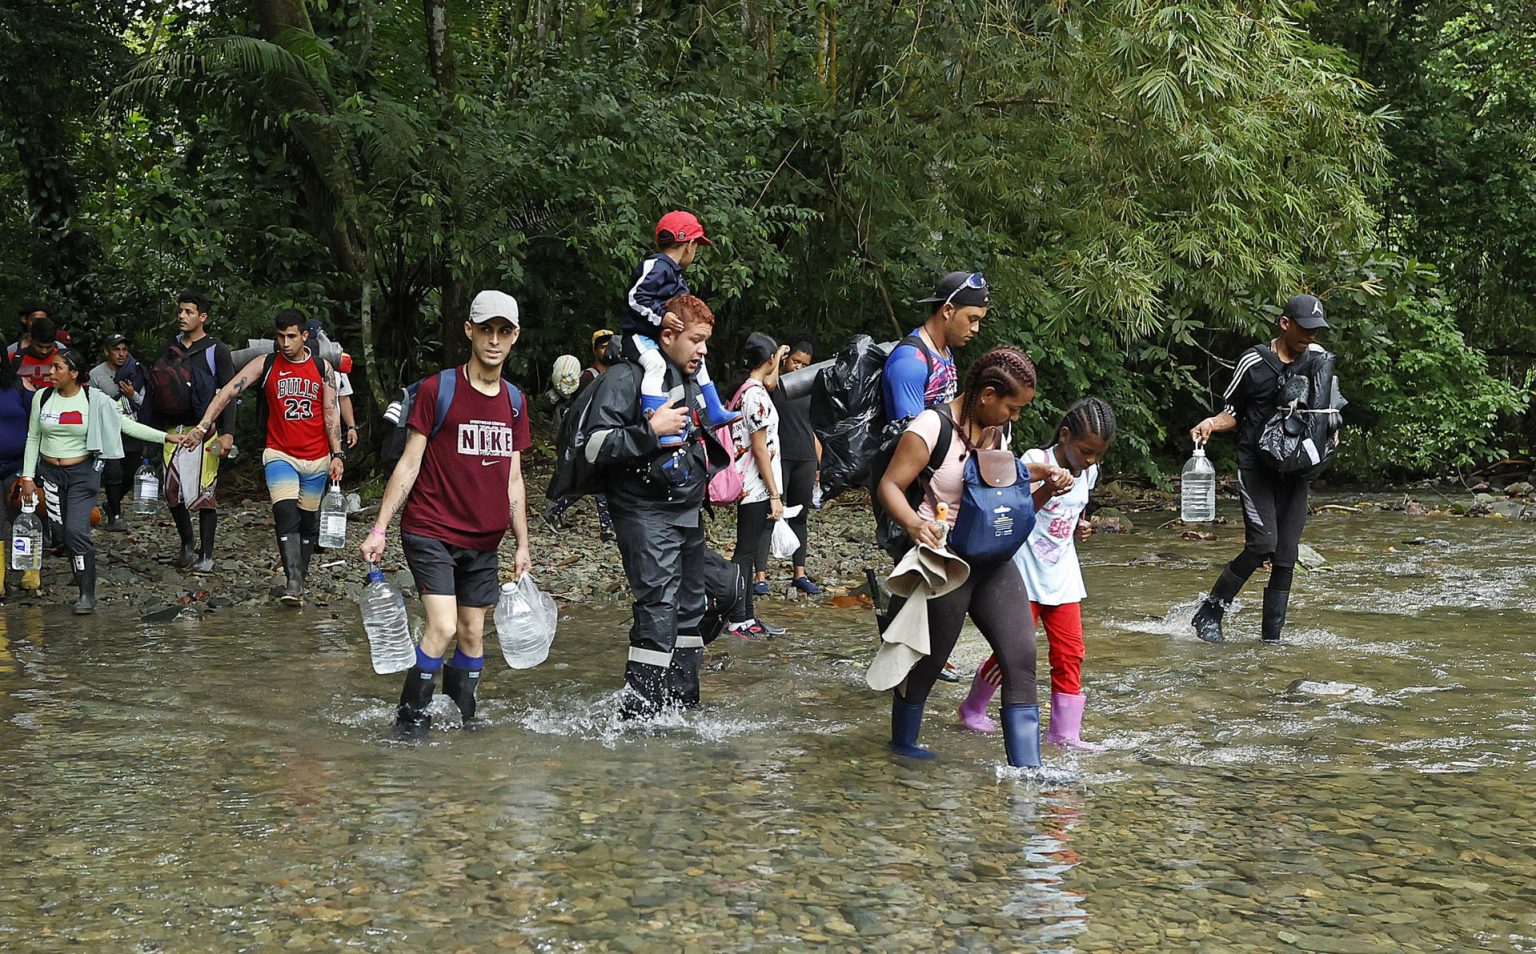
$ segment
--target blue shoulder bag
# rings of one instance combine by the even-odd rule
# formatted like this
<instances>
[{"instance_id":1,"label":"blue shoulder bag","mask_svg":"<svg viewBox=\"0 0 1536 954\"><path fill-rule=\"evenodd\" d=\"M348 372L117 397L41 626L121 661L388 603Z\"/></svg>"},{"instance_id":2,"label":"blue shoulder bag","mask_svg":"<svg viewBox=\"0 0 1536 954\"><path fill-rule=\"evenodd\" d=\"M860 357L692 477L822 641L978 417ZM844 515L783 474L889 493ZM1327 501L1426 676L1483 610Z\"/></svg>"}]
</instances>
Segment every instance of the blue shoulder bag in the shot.
<instances>
[{"instance_id":1,"label":"blue shoulder bag","mask_svg":"<svg viewBox=\"0 0 1536 954\"><path fill-rule=\"evenodd\" d=\"M1012 558L1025 542L1034 525L1034 505L1027 466L1007 450L971 451L964 466L962 495L953 529L948 536L949 548L974 566L996 565Z\"/></svg>"}]
</instances>

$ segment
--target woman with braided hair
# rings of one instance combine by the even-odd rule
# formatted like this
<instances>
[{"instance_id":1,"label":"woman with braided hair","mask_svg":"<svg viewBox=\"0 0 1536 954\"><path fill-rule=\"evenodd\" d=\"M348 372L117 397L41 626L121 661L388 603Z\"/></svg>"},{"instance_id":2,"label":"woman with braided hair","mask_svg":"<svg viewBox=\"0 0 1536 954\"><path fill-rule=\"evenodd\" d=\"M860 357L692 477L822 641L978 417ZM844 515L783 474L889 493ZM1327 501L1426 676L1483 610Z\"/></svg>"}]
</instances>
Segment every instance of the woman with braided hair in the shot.
<instances>
[{"instance_id":1,"label":"woman with braided hair","mask_svg":"<svg viewBox=\"0 0 1536 954\"><path fill-rule=\"evenodd\" d=\"M1015 347L999 347L982 356L970 369L963 392L956 398L923 411L910 422L877 488L881 504L917 544L940 549L962 501L966 459L975 451L1002 447L1005 428L1035 396L1036 372L1029 355ZM1035 673L1036 641L1028 610L1029 598L1017 566L1010 560L995 564L974 567L962 586L926 602L930 653L916 664L892 695L891 746L896 753L913 758L933 758L932 753L915 745L926 700L958 638L968 612L997 657L1001 676L1005 746L1010 766L1039 767L1039 714ZM1043 481L1052 493L1062 493L1072 487L1072 474L1054 463L1028 463L1031 479ZM932 472L916 510L908 503L907 488L920 479L936 449L944 450L940 463ZM943 520L938 517L938 504L947 505Z\"/></svg>"},{"instance_id":2,"label":"woman with braided hair","mask_svg":"<svg viewBox=\"0 0 1536 954\"><path fill-rule=\"evenodd\" d=\"M1044 502L1037 496L1035 524L1026 543L1013 558L1027 586L1034 623L1046 630L1052 689L1048 742L1085 751L1102 751L1102 747L1081 741L1080 735L1085 703L1080 676L1084 647L1080 603L1086 596L1075 545L1092 534L1092 523L1082 516L1099 475L1099 464L1115 434L1115 417L1107 402L1092 396L1071 404L1058 428L1056 443L1048 448L1028 450L1023 456L1025 463L1052 462L1069 470L1075 479L1071 491ZM988 733L998 728L986 715L986 707L1001 681L1001 671L995 654L976 672L970 692L959 708L961 722L974 731Z\"/></svg>"}]
</instances>

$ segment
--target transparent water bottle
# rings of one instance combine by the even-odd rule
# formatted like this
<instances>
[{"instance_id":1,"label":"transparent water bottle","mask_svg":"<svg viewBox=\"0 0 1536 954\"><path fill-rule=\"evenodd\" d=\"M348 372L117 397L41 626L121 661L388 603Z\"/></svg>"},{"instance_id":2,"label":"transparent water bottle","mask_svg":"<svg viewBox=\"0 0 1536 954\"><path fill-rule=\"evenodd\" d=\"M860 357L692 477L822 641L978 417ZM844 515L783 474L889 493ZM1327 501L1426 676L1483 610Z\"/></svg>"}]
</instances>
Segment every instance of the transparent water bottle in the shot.
<instances>
[{"instance_id":1,"label":"transparent water bottle","mask_svg":"<svg viewBox=\"0 0 1536 954\"><path fill-rule=\"evenodd\" d=\"M325 549L340 549L346 545L347 508L344 496L340 490L338 483L332 482L328 491L322 499L319 515L320 530L319 528L318 547Z\"/></svg>"},{"instance_id":2,"label":"transparent water bottle","mask_svg":"<svg viewBox=\"0 0 1536 954\"><path fill-rule=\"evenodd\" d=\"M14 522L11 544L11 569L26 571L39 570L42 566L43 534L42 524L36 514L37 500L35 496L22 501L23 510Z\"/></svg>"},{"instance_id":3,"label":"transparent water bottle","mask_svg":"<svg viewBox=\"0 0 1536 954\"><path fill-rule=\"evenodd\" d=\"M160 481L149 460L145 458L135 475L134 482L133 510L134 514L149 515L155 513L160 495Z\"/></svg>"},{"instance_id":4,"label":"transparent water bottle","mask_svg":"<svg viewBox=\"0 0 1536 954\"><path fill-rule=\"evenodd\" d=\"M823 502L823 496L820 483L818 478L813 485L811 504L812 509L821 509Z\"/></svg>"},{"instance_id":5,"label":"transparent water bottle","mask_svg":"<svg viewBox=\"0 0 1536 954\"><path fill-rule=\"evenodd\" d=\"M371 563L366 582L359 600L366 634L369 640L372 665L375 673L384 674L406 671L416 663L415 645L411 635L403 596L386 580L382 571L377 563Z\"/></svg>"},{"instance_id":6,"label":"transparent water bottle","mask_svg":"<svg viewBox=\"0 0 1536 954\"><path fill-rule=\"evenodd\" d=\"M1197 445L1191 457L1182 469L1181 480L1181 520L1191 523L1200 523L1214 521L1216 514L1215 488L1216 478L1214 467L1206 455L1203 445Z\"/></svg>"}]
</instances>

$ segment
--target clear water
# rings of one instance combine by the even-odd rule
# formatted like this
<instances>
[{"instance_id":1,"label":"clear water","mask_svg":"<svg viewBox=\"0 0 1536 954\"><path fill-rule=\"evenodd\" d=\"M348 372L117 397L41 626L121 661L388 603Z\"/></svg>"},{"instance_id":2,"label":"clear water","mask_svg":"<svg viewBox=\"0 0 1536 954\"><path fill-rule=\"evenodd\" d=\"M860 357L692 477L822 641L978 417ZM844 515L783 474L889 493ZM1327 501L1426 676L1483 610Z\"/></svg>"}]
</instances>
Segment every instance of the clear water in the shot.
<instances>
[{"instance_id":1,"label":"clear water","mask_svg":"<svg viewBox=\"0 0 1536 954\"><path fill-rule=\"evenodd\" d=\"M1536 839L1531 796L1536 748L1536 534L1528 522L1322 513L1307 537L1330 561L1329 572L1298 575L1286 646L1257 644L1258 585L1243 593L1224 646L1200 643L1184 624L1197 596L1236 547L1240 528L1219 525L1215 544L1177 539L1178 530L1096 539L1087 545L1088 737L1111 746L1103 755L1048 754L1046 772L1023 779L1003 766L1001 740L960 731L951 714L965 687L940 685L923 735L940 759L916 765L885 754L888 706L861 683L871 647L869 611L769 602L763 613L793 634L770 642L723 639L709 648L705 711L625 732L610 717L624 659L626 614L619 607L566 607L549 662L516 674L492 658L481 692L485 730L463 733L440 697L428 744L397 745L387 735L400 676L373 676L355 606L341 605L151 626L109 611L83 622L54 609L0 608L0 949L20 951L541 950L1536 951ZM968 636L960 655L974 664L984 651Z\"/></svg>"}]
</instances>

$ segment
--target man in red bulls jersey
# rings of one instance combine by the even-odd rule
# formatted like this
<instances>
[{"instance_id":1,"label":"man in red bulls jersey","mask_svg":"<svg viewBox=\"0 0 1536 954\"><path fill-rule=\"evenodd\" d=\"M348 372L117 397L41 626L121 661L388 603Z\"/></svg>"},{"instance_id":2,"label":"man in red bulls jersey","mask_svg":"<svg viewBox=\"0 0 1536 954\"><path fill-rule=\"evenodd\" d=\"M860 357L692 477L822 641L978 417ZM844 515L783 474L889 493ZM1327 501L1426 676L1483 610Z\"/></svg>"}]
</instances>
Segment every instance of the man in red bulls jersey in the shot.
<instances>
[{"instance_id":1,"label":"man in red bulls jersey","mask_svg":"<svg viewBox=\"0 0 1536 954\"><path fill-rule=\"evenodd\" d=\"M308 350L304 315L296 309L284 309L274 320L277 351L251 360L215 396L196 427L194 437L202 440L227 404L247 388L255 387L265 446L263 464L273 510L278 547L285 573L285 584L279 599L284 605L302 605L308 568L318 539L320 503L327 480L340 481L346 456L342 445L336 371L328 362Z\"/></svg>"},{"instance_id":2,"label":"man in red bulls jersey","mask_svg":"<svg viewBox=\"0 0 1536 954\"><path fill-rule=\"evenodd\" d=\"M438 671L443 671L443 690L459 708L465 727L473 727L478 684L483 665L483 634L486 612L498 599L498 549L509 527L515 536L515 574L519 577L531 568L525 491L519 455L531 445L526 397L501 375L502 366L520 331L518 305L509 294L488 290L475 296L464 329L472 350L468 363L439 372L420 381L407 423L408 434L404 450L388 481L377 518L360 550L366 561L377 562L384 553L388 529L396 511L402 508L402 549L421 595L426 623L417 651L416 665L407 671L397 712L396 733L405 738L421 738L430 726L429 708ZM457 643L452 659L443 661L450 642Z\"/></svg>"}]
</instances>

